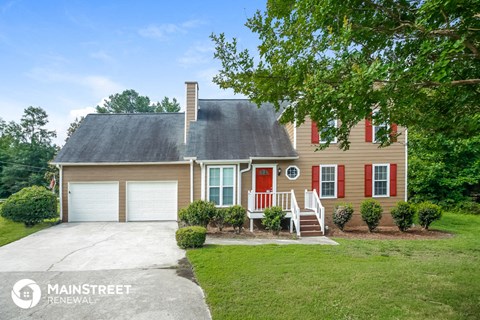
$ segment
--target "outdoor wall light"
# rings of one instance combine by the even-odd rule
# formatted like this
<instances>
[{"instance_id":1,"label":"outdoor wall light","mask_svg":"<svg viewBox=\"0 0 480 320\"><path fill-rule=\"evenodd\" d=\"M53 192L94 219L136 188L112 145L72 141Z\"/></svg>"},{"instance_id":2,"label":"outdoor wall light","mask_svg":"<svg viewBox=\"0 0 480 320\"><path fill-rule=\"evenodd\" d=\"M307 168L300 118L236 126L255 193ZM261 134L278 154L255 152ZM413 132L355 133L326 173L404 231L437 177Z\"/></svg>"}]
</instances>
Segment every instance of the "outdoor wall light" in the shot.
<instances>
[{"instance_id":1,"label":"outdoor wall light","mask_svg":"<svg viewBox=\"0 0 480 320\"><path fill-rule=\"evenodd\" d=\"M282 172L282 170L279 166L278 171L278 176L280 176Z\"/></svg>"}]
</instances>

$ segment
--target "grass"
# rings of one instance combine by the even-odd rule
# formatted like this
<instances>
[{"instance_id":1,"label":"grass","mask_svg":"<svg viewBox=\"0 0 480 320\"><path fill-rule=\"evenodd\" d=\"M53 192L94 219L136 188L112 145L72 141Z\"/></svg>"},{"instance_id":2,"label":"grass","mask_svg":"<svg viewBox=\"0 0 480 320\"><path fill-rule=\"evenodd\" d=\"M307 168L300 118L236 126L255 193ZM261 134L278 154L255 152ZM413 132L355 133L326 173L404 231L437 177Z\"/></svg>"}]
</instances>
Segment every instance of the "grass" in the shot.
<instances>
[{"instance_id":1,"label":"grass","mask_svg":"<svg viewBox=\"0 0 480 320\"><path fill-rule=\"evenodd\" d=\"M22 223L17 223L0 217L0 246L7 244L22 238L43 229L51 226L57 222L58 218L50 220L46 220L42 223L36 225L32 227L28 228Z\"/></svg>"},{"instance_id":2,"label":"grass","mask_svg":"<svg viewBox=\"0 0 480 320\"><path fill-rule=\"evenodd\" d=\"M339 246L277 245L257 246L212 246L188 251L187 256L193 265L196 276L204 291L214 319L439 319L477 319L480 312L480 216L445 214L441 220L431 227L456 233L454 237L435 240L365 240L337 239Z\"/></svg>"}]
</instances>

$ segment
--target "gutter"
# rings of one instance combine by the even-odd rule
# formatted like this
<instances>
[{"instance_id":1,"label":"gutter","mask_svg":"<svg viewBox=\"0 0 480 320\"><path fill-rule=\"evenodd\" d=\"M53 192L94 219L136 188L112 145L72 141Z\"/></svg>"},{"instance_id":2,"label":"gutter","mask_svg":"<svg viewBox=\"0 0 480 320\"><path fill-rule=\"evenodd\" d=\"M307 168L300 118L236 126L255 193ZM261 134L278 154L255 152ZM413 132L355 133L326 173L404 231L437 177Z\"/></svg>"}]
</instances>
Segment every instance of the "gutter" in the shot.
<instances>
[{"instance_id":1,"label":"gutter","mask_svg":"<svg viewBox=\"0 0 480 320\"><path fill-rule=\"evenodd\" d=\"M190 159L190 203L194 202L193 201L194 195L194 172L193 159Z\"/></svg>"},{"instance_id":2,"label":"gutter","mask_svg":"<svg viewBox=\"0 0 480 320\"><path fill-rule=\"evenodd\" d=\"M60 221L64 220L63 219L63 168L61 165L57 164L56 166L59 170L59 193L60 211Z\"/></svg>"},{"instance_id":3,"label":"gutter","mask_svg":"<svg viewBox=\"0 0 480 320\"><path fill-rule=\"evenodd\" d=\"M116 165L162 165L183 164L188 164L191 162L189 161L172 161L170 162L75 162L51 162L50 164L54 165L67 166L96 166L101 165L99 166Z\"/></svg>"}]
</instances>

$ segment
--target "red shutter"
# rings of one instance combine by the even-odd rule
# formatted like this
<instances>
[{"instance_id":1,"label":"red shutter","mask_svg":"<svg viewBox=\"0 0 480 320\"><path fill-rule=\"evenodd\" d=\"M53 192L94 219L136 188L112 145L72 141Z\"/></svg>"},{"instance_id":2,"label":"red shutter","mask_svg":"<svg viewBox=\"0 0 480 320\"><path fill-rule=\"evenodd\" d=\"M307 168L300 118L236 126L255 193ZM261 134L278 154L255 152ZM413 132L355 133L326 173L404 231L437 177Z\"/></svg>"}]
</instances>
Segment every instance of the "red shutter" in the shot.
<instances>
[{"instance_id":1,"label":"red shutter","mask_svg":"<svg viewBox=\"0 0 480 320\"><path fill-rule=\"evenodd\" d=\"M312 166L312 190L316 190L318 195L319 193L320 195L320 185L319 181L320 175L320 167L318 166Z\"/></svg>"},{"instance_id":2,"label":"red shutter","mask_svg":"<svg viewBox=\"0 0 480 320\"><path fill-rule=\"evenodd\" d=\"M390 196L396 196L397 194L397 164L390 164Z\"/></svg>"},{"instance_id":3,"label":"red shutter","mask_svg":"<svg viewBox=\"0 0 480 320\"><path fill-rule=\"evenodd\" d=\"M366 166L365 164L365 188L364 186L365 192L365 197L372 197L372 166L371 164L367 164Z\"/></svg>"},{"instance_id":4,"label":"red shutter","mask_svg":"<svg viewBox=\"0 0 480 320\"><path fill-rule=\"evenodd\" d=\"M311 125L311 143L314 144L318 144L319 142L319 133L318 128L316 122L312 120Z\"/></svg>"},{"instance_id":5,"label":"red shutter","mask_svg":"<svg viewBox=\"0 0 480 320\"><path fill-rule=\"evenodd\" d=\"M345 166L343 165L338 165L338 169L337 188L337 197L340 198L344 198L345 196Z\"/></svg>"},{"instance_id":6,"label":"red shutter","mask_svg":"<svg viewBox=\"0 0 480 320\"><path fill-rule=\"evenodd\" d=\"M390 128L391 133L390 134L391 138L391 142L397 142L397 136L396 138L398 127L397 129L397 125L396 123L392 123L391 126L391 130Z\"/></svg>"},{"instance_id":7,"label":"red shutter","mask_svg":"<svg viewBox=\"0 0 480 320\"><path fill-rule=\"evenodd\" d=\"M372 142L372 124L370 120L371 119L365 119L365 142Z\"/></svg>"}]
</instances>

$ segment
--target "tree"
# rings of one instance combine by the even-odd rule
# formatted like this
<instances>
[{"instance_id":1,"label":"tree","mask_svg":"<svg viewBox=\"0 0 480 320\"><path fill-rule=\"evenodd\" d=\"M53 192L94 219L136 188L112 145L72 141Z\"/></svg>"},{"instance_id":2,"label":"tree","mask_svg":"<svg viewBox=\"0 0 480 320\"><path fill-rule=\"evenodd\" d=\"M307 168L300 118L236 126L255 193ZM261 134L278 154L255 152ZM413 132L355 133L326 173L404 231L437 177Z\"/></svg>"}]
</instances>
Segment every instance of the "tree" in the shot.
<instances>
[{"instance_id":1,"label":"tree","mask_svg":"<svg viewBox=\"0 0 480 320\"><path fill-rule=\"evenodd\" d=\"M128 90L124 90L121 94L117 93L113 95L110 95L108 100L104 100L103 106L97 105L96 110L99 113L146 113L155 111L154 107L150 103L150 99L146 96L140 96L135 90L132 89Z\"/></svg>"},{"instance_id":2,"label":"tree","mask_svg":"<svg viewBox=\"0 0 480 320\"><path fill-rule=\"evenodd\" d=\"M86 117L82 116L79 118L75 118L74 122L72 122L67 130L67 136L65 140L66 143L68 140L78 128L82 122L85 118Z\"/></svg>"},{"instance_id":3,"label":"tree","mask_svg":"<svg viewBox=\"0 0 480 320\"><path fill-rule=\"evenodd\" d=\"M155 112L169 112L171 113L180 111L180 106L176 99L177 98L173 98L171 102L168 97L164 97L164 98L161 102L157 102L154 106L155 108Z\"/></svg>"},{"instance_id":4,"label":"tree","mask_svg":"<svg viewBox=\"0 0 480 320\"><path fill-rule=\"evenodd\" d=\"M42 108L36 107L30 107L25 110L19 123L12 122L5 124L4 122L0 140L7 142L1 145L5 152L0 160L3 164L0 177L0 196L4 197L16 192L25 187L33 185L47 185L48 181L45 180L45 174L48 170L48 162L52 160L55 154L58 150L58 147L52 144L52 140L56 135L55 131L50 131L45 127L48 122L48 115Z\"/></svg>"},{"instance_id":5,"label":"tree","mask_svg":"<svg viewBox=\"0 0 480 320\"><path fill-rule=\"evenodd\" d=\"M406 127L416 126L426 136L442 131L446 137L454 139L468 137L480 129L480 122L471 123L469 115L480 113L480 2L476 1L402 0L332 1L314 0L268 0L265 12L258 11L245 25L259 36L258 57L247 50L239 51L236 39L229 43L223 34L211 36L216 46L215 58L220 60L222 67L213 81L223 88L232 88L235 93L246 94L254 103L272 102L278 111L281 102L289 102L290 106L284 112L281 121L301 124L308 114L321 127L328 127L328 121L332 118L340 119L340 127L329 130L338 138L341 148L349 149L349 134L352 127L365 118L372 117L375 123L393 122ZM392 143L387 135L382 135L382 147Z\"/></svg>"},{"instance_id":6,"label":"tree","mask_svg":"<svg viewBox=\"0 0 480 320\"><path fill-rule=\"evenodd\" d=\"M123 91L122 93L118 93L109 96L109 98L104 100L103 106L96 105L96 111L99 113L142 113L165 112L177 112L181 109L175 97L171 102L167 96L161 102L151 103L149 96L142 96L133 89Z\"/></svg>"}]
</instances>

